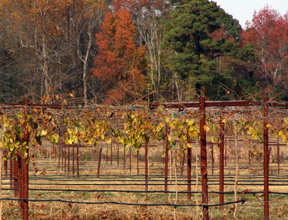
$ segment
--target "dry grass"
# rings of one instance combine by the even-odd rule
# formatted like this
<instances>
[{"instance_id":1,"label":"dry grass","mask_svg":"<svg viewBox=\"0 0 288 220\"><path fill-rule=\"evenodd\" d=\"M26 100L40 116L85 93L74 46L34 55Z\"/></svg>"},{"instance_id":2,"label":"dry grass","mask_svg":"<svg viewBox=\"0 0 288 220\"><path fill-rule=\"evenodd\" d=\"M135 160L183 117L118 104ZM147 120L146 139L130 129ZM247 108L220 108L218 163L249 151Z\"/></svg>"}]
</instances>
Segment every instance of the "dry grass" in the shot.
<instances>
[{"instance_id":1,"label":"dry grass","mask_svg":"<svg viewBox=\"0 0 288 220\"><path fill-rule=\"evenodd\" d=\"M30 188L52 189L111 190L145 190L145 185L137 186L140 183L134 179L144 179L144 148L140 152L140 172L141 176L136 176L137 172L136 166L136 155L132 153L131 173L130 171L129 156L129 152L126 152L126 170L123 169L123 149L120 150L120 166L117 165L117 150L113 150L113 162L112 166L109 160L106 164L106 151L103 152L101 167L101 178L96 178L98 161L98 150L86 149L81 149L80 177L72 177L71 172L69 176L58 167L58 158L45 158L46 155L51 154L49 147L47 147L42 155L36 158L36 166L40 170L36 175L31 167ZM38 202L36 203L30 202L30 219L176 219L201 219L202 209L193 207L186 208L163 207L165 206L149 207L118 205L109 204L101 205L96 205L74 204L55 202ZM96 202L109 201L137 203L166 203L187 204L187 194L178 194L176 202L175 194L149 193L90 192L44 191L30 191L29 199L60 199L74 201ZM247 200L245 204L238 204L237 215L238 219L263 219L263 196L260 194L241 194L237 197ZM240 152L240 184L255 179L263 174L263 161L253 158L249 168L247 156L248 149L243 145ZM149 148L149 170L150 180L162 180L159 182L149 182L162 184L164 179L152 175L163 175L164 171L163 159L161 157L163 149ZM288 219L288 209L285 204L288 202L288 196L282 195L270 195L270 205L271 219ZM215 164L214 167L214 176L212 176L210 149L208 152L208 165L209 191L219 191L218 181L219 167L218 159L219 157L218 149L214 147ZM233 185L225 185L225 191L232 191L234 187L235 163L233 155L233 147L228 149L227 167L225 167L226 182ZM233 219L233 205L227 205L221 212L218 207L209 208L209 214L212 219ZM4 201L4 219L18 219L21 217L19 209L18 202ZM281 165L282 170L279 178L285 178L282 183L285 184L288 179L286 167L286 156L288 153L284 150ZM243 185L238 186L239 191L263 191L263 186ZM195 154L199 155L199 147L193 147L193 154L192 181L195 181L196 168L195 163ZM184 175L181 177L180 161L176 162L178 184L183 179L187 178L186 173L187 173L186 166L184 168ZM270 191L287 192L288 186L270 186ZM216 194L209 194L209 204L217 204L220 197ZM53 185L54 183L77 184L107 184L102 186L92 185L75 185L65 186ZM277 164L272 162L270 174L276 175L277 171ZM157 186L149 186L149 191L156 190L163 190L164 186L161 185ZM3 191L3 197L13 197L12 191ZM110 183L126 183L132 185L126 186L111 186ZM225 202L234 201L233 195L225 195ZM177 191L183 191L187 190L187 185L177 186ZM175 182L171 181L172 186L168 186L168 190L176 190ZM171 173L171 179L175 179L174 171L172 166ZM45 176L40 176L40 172L45 169L47 173ZM262 184L264 178L259 178L257 183ZM195 197L193 193L191 203L195 204ZM201 202L201 194L197 194L198 202ZM277 180L278 176L270 176L272 180ZM196 186L192 185L192 191L196 191ZM45 185L32 185L38 183L41 183ZM201 184L197 189L201 192ZM197 170L200 177L200 169ZM107 179L112 180L108 183ZM121 177L118 175L126 175ZM8 183L8 180L3 181Z\"/></svg>"}]
</instances>

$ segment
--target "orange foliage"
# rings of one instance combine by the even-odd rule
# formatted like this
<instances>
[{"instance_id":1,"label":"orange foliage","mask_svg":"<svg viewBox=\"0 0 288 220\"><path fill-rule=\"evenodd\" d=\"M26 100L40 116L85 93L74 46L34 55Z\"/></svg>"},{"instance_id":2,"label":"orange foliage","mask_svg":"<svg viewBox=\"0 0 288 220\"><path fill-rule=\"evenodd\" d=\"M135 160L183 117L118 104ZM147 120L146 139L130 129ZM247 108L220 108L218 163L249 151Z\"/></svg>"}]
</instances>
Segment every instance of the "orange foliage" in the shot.
<instances>
[{"instance_id":1,"label":"orange foliage","mask_svg":"<svg viewBox=\"0 0 288 220\"><path fill-rule=\"evenodd\" d=\"M109 90L106 91L107 97L105 101L107 103L115 102L117 103L127 101L131 96L135 98L139 96L145 84L145 77L142 73L146 66L145 59L145 47L140 45L141 46L136 47L135 40L136 33L134 24L132 21L130 14L127 10L119 8L114 13L110 12L107 13L102 26L102 32L96 35L97 39L96 44L98 45L99 53L95 59L95 69L92 70L93 75L106 83L109 83Z\"/></svg>"}]
</instances>

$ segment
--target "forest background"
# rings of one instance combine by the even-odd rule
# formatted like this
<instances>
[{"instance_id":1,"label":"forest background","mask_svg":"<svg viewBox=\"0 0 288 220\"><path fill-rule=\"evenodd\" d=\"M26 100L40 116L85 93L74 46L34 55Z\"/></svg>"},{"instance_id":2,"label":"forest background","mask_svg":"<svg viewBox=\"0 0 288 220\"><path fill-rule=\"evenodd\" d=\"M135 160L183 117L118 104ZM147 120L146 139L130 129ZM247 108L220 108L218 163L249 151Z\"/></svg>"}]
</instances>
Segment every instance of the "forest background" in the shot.
<instances>
[{"instance_id":1,"label":"forest background","mask_svg":"<svg viewBox=\"0 0 288 220\"><path fill-rule=\"evenodd\" d=\"M99 104L121 105L130 104L146 104L165 101L182 102L196 101L199 95L204 95L209 100L260 99L267 95L271 100L288 101L288 14L282 15L268 6L255 13L251 22L246 24L245 30L240 26L239 22L212 1L203 0L5 0L0 0L0 102L19 102L28 97L32 103L48 103L84 105Z\"/></svg>"}]
</instances>

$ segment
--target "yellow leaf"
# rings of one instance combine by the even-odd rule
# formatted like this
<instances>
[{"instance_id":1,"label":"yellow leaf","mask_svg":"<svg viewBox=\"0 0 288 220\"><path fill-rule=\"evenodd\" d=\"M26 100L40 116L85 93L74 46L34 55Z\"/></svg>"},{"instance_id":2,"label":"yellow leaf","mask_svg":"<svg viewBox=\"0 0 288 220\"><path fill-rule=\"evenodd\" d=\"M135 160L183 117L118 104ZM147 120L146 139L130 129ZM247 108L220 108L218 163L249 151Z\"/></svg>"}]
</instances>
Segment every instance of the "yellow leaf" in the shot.
<instances>
[{"instance_id":1,"label":"yellow leaf","mask_svg":"<svg viewBox=\"0 0 288 220\"><path fill-rule=\"evenodd\" d=\"M227 122L227 118L223 118L222 121L222 123L226 123Z\"/></svg>"},{"instance_id":2,"label":"yellow leaf","mask_svg":"<svg viewBox=\"0 0 288 220\"><path fill-rule=\"evenodd\" d=\"M68 95L71 97L73 97L73 94L71 93Z\"/></svg>"},{"instance_id":3,"label":"yellow leaf","mask_svg":"<svg viewBox=\"0 0 288 220\"><path fill-rule=\"evenodd\" d=\"M191 143L187 143L187 147L192 148L192 144Z\"/></svg>"},{"instance_id":4,"label":"yellow leaf","mask_svg":"<svg viewBox=\"0 0 288 220\"><path fill-rule=\"evenodd\" d=\"M271 124L268 123L266 126L267 128L271 127Z\"/></svg>"},{"instance_id":5,"label":"yellow leaf","mask_svg":"<svg viewBox=\"0 0 288 220\"><path fill-rule=\"evenodd\" d=\"M105 141L107 142L105 143L109 143L107 144L111 143L112 139L111 138L107 138Z\"/></svg>"},{"instance_id":6,"label":"yellow leaf","mask_svg":"<svg viewBox=\"0 0 288 220\"><path fill-rule=\"evenodd\" d=\"M209 126L205 125L204 126L204 130L205 132L209 132L210 128Z\"/></svg>"},{"instance_id":7,"label":"yellow leaf","mask_svg":"<svg viewBox=\"0 0 288 220\"><path fill-rule=\"evenodd\" d=\"M211 140L212 141L210 142L215 143L215 139L212 135Z\"/></svg>"}]
</instances>

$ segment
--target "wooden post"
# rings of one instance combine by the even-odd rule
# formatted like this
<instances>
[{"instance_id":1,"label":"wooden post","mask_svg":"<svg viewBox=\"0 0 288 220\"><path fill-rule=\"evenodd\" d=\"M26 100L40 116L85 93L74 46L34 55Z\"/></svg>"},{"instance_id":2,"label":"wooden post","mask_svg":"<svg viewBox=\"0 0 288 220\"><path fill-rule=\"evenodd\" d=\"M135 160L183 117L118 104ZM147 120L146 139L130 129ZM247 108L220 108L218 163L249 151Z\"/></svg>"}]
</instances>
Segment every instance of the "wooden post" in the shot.
<instances>
[{"instance_id":1,"label":"wooden post","mask_svg":"<svg viewBox=\"0 0 288 220\"><path fill-rule=\"evenodd\" d=\"M23 218L24 220L28 220L28 213L29 209L28 204L28 191L29 185L28 187L29 181L29 164L27 160L27 162L22 159L23 165L23 185L22 183L23 189ZM27 129L25 126L24 133L24 143L29 147L29 134ZM29 113L28 109L29 101L28 99L24 99L25 110L25 114L26 118L28 113ZM28 159L29 157L29 148L26 150L27 156Z\"/></svg>"},{"instance_id":2,"label":"wooden post","mask_svg":"<svg viewBox=\"0 0 288 220\"><path fill-rule=\"evenodd\" d=\"M119 145L117 145L117 159L118 169L119 167Z\"/></svg>"},{"instance_id":3,"label":"wooden post","mask_svg":"<svg viewBox=\"0 0 288 220\"><path fill-rule=\"evenodd\" d=\"M219 194L220 203L224 203L224 193L223 195L224 189L224 148L225 148L224 143L224 127L223 118L221 114L220 117L220 142L219 146L220 150L220 173L219 186L220 196ZM220 210L224 209L222 208L224 207L220 206ZM226 154L225 155L225 162L226 160ZM228 150L226 149L225 149L225 152Z\"/></svg>"},{"instance_id":4,"label":"wooden post","mask_svg":"<svg viewBox=\"0 0 288 220\"><path fill-rule=\"evenodd\" d=\"M265 220L269 220L269 154L268 145L269 141L268 134L269 134L267 125L268 123L268 97L264 98L264 216Z\"/></svg>"},{"instance_id":5,"label":"wooden post","mask_svg":"<svg viewBox=\"0 0 288 220\"><path fill-rule=\"evenodd\" d=\"M63 170L63 156L64 158L63 150L63 146L61 150L63 152L61 153L62 159L62 172Z\"/></svg>"},{"instance_id":6,"label":"wooden post","mask_svg":"<svg viewBox=\"0 0 288 220\"><path fill-rule=\"evenodd\" d=\"M8 172L8 163L7 165L8 160L7 157L8 159L7 154L7 149L5 149L3 155L4 153L4 159L5 157L4 164L5 175L7 178Z\"/></svg>"},{"instance_id":7,"label":"wooden post","mask_svg":"<svg viewBox=\"0 0 288 220\"><path fill-rule=\"evenodd\" d=\"M168 184L167 186L168 182L168 156L169 158L168 153L168 135L169 129L167 124L166 127L166 142L165 157L165 182L164 191L168 191Z\"/></svg>"},{"instance_id":8,"label":"wooden post","mask_svg":"<svg viewBox=\"0 0 288 220\"><path fill-rule=\"evenodd\" d=\"M13 174L14 172L13 176L14 182L13 188L20 188L19 185L18 170L18 165L19 161L17 160L16 162L16 157L18 160L18 154L16 153L14 153L14 157L13 170ZM15 197L18 197L18 194L19 190L15 189L14 191Z\"/></svg>"},{"instance_id":9,"label":"wooden post","mask_svg":"<svg viewBox=\"0 0 288 220\"><path fill-rule=\"evenodd\" d=\"M72 157L73 162L72 166L73 174L74 176L74 157L75 151L73 146L72 153L73 156Z\"/></svg>"},{"instance_id":10,"label":"wooden post","mask_svg":"<svg viewBox=\"0 0 288 220\"><path fill-rule=\"evenodd\" d=\"M129 154L130 160L130 174L131 176L132 168L132 149L130 145L130 156Z\"/></svg>"},{"instance_id":11,"label":"wooden post","mask_svg":"<svg viewBox=\"0 0 288 220\"><path fill-rule=\"evenodd\" d=\"M98 166L97 177L99 177L100 172L101 160L102 148L100 148L99 153Z\"/></svg>"},{"instance_id":12,"label":"wooden post","mask_svg":"<svg viewBox=\"0 0 288 220\"><path fill-rule=\"evenodd\" d=\"M79 147L77 147L77 175L79 178Z\"/></svg>"},{"instance_id":13,"label":"wooden post","mask_svg":"<svg viewBox=\"0 0 288 220\"><path fill-rule=\"evenodd\" d=\"M111 167L112 165L112 159L113 161L112 156L113 152L112 141L111 143Z\"/></svg>"},{"instance_id":14,"label":"wooden post","mask_svg":"<svg viewBox=\"0 0 288 220\"><path fill-rule=\"evenodd\" d=\"M188 147L187 152L187 172L188 182L187 180L188 192L190 193L187 193L188 197L188 201L191 202L191 192L190 194L191 188L191 162L192 158L191 151L192 151L190 147ZM187 143L190 143L190 140L188 128L187 130ZM196 171L197 173L197 170Z\"/></svg>"},{"instance_id":15,"label":"wooden post","mask_svg":"<svg viewBox=\"0 0 288 220\"><path fill-rule=\"evenodd\" d=\"M137 175L139 175L139 149L137 149Z\"/></svg>"},{"instance_id":16,"label":"wooden post","mask_svg":"<svg viewBox=\"0 0 288 220\"><path fill-rule=\"evenodd\" d=\"M145 191L148 192L148 142L145 142Z\"/></svg>"},{"instance_id":17,"label":"wooden post","mask_svg":"<svg viewBox=\"0 0 288 220\"><path fill-rule=\"evenodd\" d=\"M205 99L204 97L200 97L200 104L201 118L202 116L200 123L201 143L201 164L202 184L202 204L204 205L208 205L208 190L207 167L207 160L206 141L206 133L204 129L205 123ZM203 220L209 220L208 208L207 206L203 206Z\"/></svg>"},{"instance_id":18,"label":"wooden post","mask_svg":"<svg viewBox=\"0 0 288 220\"><path fill-rule=\"evenodd\" d=\"M60 157L61 159L60 154L60 147L58 145L58 152L59 150L58 154L59 158L58 156L58 173L60 170Z\"/></svg>"},{"instance_id":19,"label":"wooden post","mask_svg":"<svg viewBox=\"0 0 288 220\"><path fill-rule=\"evenodd\" d=\"M249 149L248 158L249 156L249 168L251 164L251 149Z\"/></svg>"},{"instance_id":20,"label":"wooden post","mask_svg":"<svg viewBox=\"0 0 288 220\"><path fill-rule=\"evenodd\" d=\"M225 165L227 168L227 148L225 146L225 157L224 155L225 159Z\"/></svg>"},{"instance_id":21,"label":"wooden post","mask_svg":"<svg viewBox=\"0 0 288 220\"><path fill-rule=\"evenodd\" d=\"M3 148L1 148L0 151L0 172L1 170L0 177L0 198L2 198L2 166L3 152ZM2 200L0 200L0 220L2 220Z\"/></svg>"},{"instance_id":22,"label":"wooden post","mask_svg":"<svg viewBox=\"0 0 288 220\"><path fill-rule=\"evenodd\" d=\"M70 145L68 148L68 158L67 156L68 164L68 174L69 176L70 166Z\"/></svg>"},{"instance_id":23,"label":"wooden post","mask_svg":"<svg viewBox=\"0 0 288 220\"><path fill-rule=\"evenodd\" d=\"M64 165L65 169L65 173L66 173L67 159L66 152L67 154L67 147L65 147L65 157L64 155L65 159L65 164Z\"/></svg>"},{"instance_id":24,"label":"wooden post","mask_svg":"<svg viewBox=\"0 0 288 220\"><path fill-rule=\"evenodd\" d=\"M18 156L17 164L18 166L18 189L19 187L18 194L18 198L21 199L23 198L22 195L23 190L21 189L23 189L22 184L23 184L22 171L23 167L22 166L22 159L19 152L18 153L17 157ZM19 204L21 208L23 208L22 203L22 201L19 201Z\"/></svg>"},{"instance_id":25,"label":"wooden post","mask_svg":"<svg viewBox=\"0 0 288 220\"><path fill-rule=\"evenodd\" d=\"M212 175L214 175L214 157L213 144L211 146L211 155L212 169Z\"/></svg>"},{"instance_id":26,"label":"wooden post","mask_svg":"<svg viewBox=\"0 0 288 220\"><path fill-rule=\"evenodd\" d=\"M126 161L126 157L125 146L123 146L124 152L123 151L124 157L124 171L126 167L125 168L126 163L125 159Z\"/></svg>"},{"instance_id":27,"label":"wooden post","mask_svg":"<svg viewBox=\"0 0 288 220\"><path fill-rule=\"evenodd\" d=\"M13 176L13 170L12 169L13 167L12 154L10 154L10 160L9 158L10 162L10 188L14 188L12 183L13 181L12 182Z\"/></svg>"},{"instance_id":28,"label":"wooden post","mask_svg":"<svg viewBox=\"0 0 288 220\"><path fill-rule=\"evenodd\" d=\"M108 145L107 143L106 154L106 165L108 165L108 154L109 148L108 150Z\"/></svg>"},{"instance_id":29,"label":"wooden post","mask_svg":"<svg viewBox=\"0 0 288 220\"><path fill-rule=\"evenodd\" d=\"M279 142L279 138L277 138L277 156L278 170L278 174L280 174L280 153Z\"/></svg>"}]
</instances>

